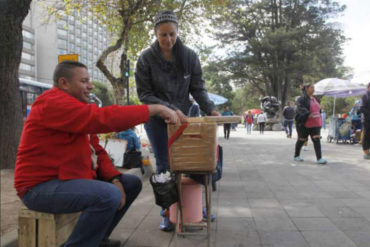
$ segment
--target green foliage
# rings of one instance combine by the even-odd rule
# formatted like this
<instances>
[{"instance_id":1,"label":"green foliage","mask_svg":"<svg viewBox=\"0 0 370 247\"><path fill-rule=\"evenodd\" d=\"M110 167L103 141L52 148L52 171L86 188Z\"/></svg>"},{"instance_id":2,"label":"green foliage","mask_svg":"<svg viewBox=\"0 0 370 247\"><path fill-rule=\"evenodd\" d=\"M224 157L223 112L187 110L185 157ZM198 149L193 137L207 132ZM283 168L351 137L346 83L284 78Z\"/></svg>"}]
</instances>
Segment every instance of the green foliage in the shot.
<instances>
[{"instance_id":1,"label":"green foliage","mask_svg":"<svg viewBox=\"0 0 370 247\"><path fill-rule=\"evenodd\" d=\"M259 97L260 99L258 92L249 85L244 86L235 90L235 96L232 101L232 109L235 114L243 115L244 112L249 109L260 109L260 102Z\"/></svg>"},{"instance_id":2,"label":"green foliage","mask_svg":"<svg viewBox=\"0 0 370 247\"><path fill-rule=\"evenodd\" d=\"M222 96L228 99L228 104L233 101L234 96L233 87L232 89L230 78L224 70L223 72L222 67L220 67L218 63L212 62L203 68L203 74L204 78L206 81L207 89L209 92L217 94Z\"/></svg>"},{"instance_id":3,"label":"green foliage","mask_svg":"<svg viewBox=\"0 0 370 247\"><path fill-rule=\"evenodd\" d=\"M342 114L347 113L351 110L355 103L355 101L359 99L359 97L348 97L346 98L336 98L335 101L335 114ZM324 96L321 99L320 103L322 108L327 114L327 116L331 116L333 113L334 97Z\"/></svg>"},{"instance_id":4,"label":"green foliage","mask_svg":"<svg viewBox=\"0 0 370 247\"><path fill-rule=\"evenodd\" d=\"M93 81L92 84L94 85L94 89L92 91L102 102L103 106L108 106L113 104L113 94L111 90L109 90L106 84L101 82Z\"/></svg>"},{"instance_id":5,"label":"green foliage","mask_svg":"<svg viewBox=\"0 0 370 247\"><path fill-rule=\"evenodd\" d=\"M276 96L284 104L296 87L306 81L314 82L327 77L340 77L344 70L342 66L342 44L346 41L342 31L328 20L342 12L346 8L334 1L316 0L297 1L289 0L265 0L255 1L231 0L226 7L215 11L212 23L217 32L215 37L222 42L229 51L226 58L222 61L227 69L231 73L236 84L249 84L256 88L261 94Z\"/></svg>"},{"instance_id":6,"label":"green foliage","mask_svg":"<svg viewBox=\"0 0 370 247\"><path fill-rule=\"evenodd\" d=\"M68 15L74 12L80 14L81 20L85 20L86 16L107 25L108 29L114 38L112 44L103 51L97 63L98 68L100 69L111 83L114 90L115 100L116 104L124 104L126 82L123 78L126 70L127 60L135 61L142 50L150 45L154 41L153 22L154 18L157 13L166 9L173 10L177 15L180 21L179 26L181 38L185 41L193 41L197 38L202 26L202 22L209 12L219 7L223 7L230 0L66 0L58 1L53 4L45 0L40 0L47 3L46 8L50 14L60 18L62 12ZM104 64L107 56L117 51L122 51L119 77L115 77L111 71ZM91 16L86 14L91 12Z\"/></svg>"}]
</instances>

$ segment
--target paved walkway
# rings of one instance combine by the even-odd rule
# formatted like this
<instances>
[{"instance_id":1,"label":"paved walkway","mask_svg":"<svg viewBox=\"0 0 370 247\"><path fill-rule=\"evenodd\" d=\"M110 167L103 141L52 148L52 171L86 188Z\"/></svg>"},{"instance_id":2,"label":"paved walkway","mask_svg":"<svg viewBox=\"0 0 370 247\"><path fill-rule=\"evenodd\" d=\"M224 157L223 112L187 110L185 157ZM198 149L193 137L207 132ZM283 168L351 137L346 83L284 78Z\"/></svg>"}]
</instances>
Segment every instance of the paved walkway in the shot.
<instances>
[{"instance_id":1,"label":"paved walkway","mask_svg":"<svg viewBox=\"0 0 370 247\"><path fill-rule=\"evenodd\" d=\"M370 162L363 160L360 145L323 143L323 153L330 163L325 166L316 165L312 142L309 142L309 151L301 151L305 162L297 163L293 161L293 152L296 137L287 140L282 132L265 132L264 136L255 132L251 135L246 135L244 127L232 132L230 140L223 140L221 127L219 133L219 142L224 148L224 171L223 178L218 184L218 190L213 193L213 212L216 216L216 220L212 225L212 246L223 247L237 246L260 247L370 247ZM162 232L158 229L160 220L159 207L155 205L151 186L145 179L143 191L114 232L112 237L121 239L126 247L161 247L174 246L174 234ZM206 246L205 237L180 237L179 246ZM322 139L326 139L325 132Z\"/></svg>"}]
</instances>

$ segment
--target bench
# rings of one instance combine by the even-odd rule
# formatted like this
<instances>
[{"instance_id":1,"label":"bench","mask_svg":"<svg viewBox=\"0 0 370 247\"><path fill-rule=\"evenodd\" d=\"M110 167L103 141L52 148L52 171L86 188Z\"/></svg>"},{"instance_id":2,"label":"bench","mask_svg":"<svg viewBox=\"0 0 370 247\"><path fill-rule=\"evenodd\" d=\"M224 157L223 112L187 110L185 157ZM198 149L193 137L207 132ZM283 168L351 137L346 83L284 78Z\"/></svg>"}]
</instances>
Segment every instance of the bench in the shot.
<instances>
[{"instance_id":1,"label":"bench","mask_svg":"<svg viewBox=\"0 0 370 247\"><path fill-rule=\"evenodd\" d=\"M79 218L81 212L65 214L54 214L39 212L27 209L25 206L21 206L19 213L18 224L18 247L58 247L65 243L68 238L72 232Z\"/></svg>"}]
</instances>

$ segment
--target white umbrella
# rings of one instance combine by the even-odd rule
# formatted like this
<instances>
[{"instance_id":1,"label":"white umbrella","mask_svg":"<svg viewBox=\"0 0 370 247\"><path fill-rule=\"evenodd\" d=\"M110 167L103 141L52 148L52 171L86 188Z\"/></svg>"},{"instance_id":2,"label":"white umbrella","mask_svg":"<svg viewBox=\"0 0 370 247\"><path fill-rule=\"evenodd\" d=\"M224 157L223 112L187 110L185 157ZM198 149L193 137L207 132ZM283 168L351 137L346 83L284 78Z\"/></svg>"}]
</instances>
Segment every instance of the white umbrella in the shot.
<instances>
[{"instance_id":1,"label":"white umbrella","mask_svg":"<svg viewBox=\"0 0 370 247\"><path fill-rule=\"evenodd\" d=\"M335 108L336 98L339 97L343 98L341 97L355 96L363 94L366 92L366 87L363 85L347 80L345 80L337 78L329 78L321 80L314 85L315 89L315 95L325 95L334 97L333 113L333 117L335 113Z\"/></svg>"}]
</instances>

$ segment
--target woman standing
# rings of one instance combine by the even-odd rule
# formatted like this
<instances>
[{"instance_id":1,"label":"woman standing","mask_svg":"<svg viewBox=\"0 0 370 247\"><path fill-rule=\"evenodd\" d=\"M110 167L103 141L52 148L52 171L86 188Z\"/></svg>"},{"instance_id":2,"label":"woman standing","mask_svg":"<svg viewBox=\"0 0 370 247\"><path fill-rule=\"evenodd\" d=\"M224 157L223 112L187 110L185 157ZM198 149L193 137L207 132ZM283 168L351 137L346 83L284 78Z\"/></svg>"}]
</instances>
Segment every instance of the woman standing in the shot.
<instances>
[{"instance_id":1,"label":"woman standing","mask_svg":"<svg viewBox=\"0 0 370 247\"><path fill-rule=\"evenodd\" d=\"M154 32L157 39L149 48L142 52L137 62L135 76L138 95L142 103L146 104L151 103L155 103L164 105L176 111L181 121L186 123L186 116L183 114L188 112L190 107L189 96L189 92L193 96L204 112L208 115L220 116L220 113L215 110L215 106L210 100L206 91L204 84L200 62L194 51L184 45L178 36L178 20L175 14L171 11L164 11L157 15L154 22ZM148 137L153 149L156 161L156 172L161 173L169 170L167 124L161 119L153 116L144 126ZM163 218L159 229L166 231L173 230L165 210L162 213Z\"/></svg>"},{"instance_id":2,"label":"woman standing","mask_svg":"<svg viewBox=\"0 0 370 247\"><path fill-rule=\"evenodd\" d=\"M225 123L224 126L224 137L225 139L229 139L230 133L231 123ZM222 111L222 116L232 116L233 114L233 113L229 108L228 106L225 106L223 113Z\"/></svg>"},{"instance_id":3,"label":"woman standing","mask_svg":"<svg viewBox=\"0 0 370 247\"><path fill-rule=\"evenodd\" d=\"M253 122L254 118L253 120L253 115L249 109L248 113L245 118L245 122L247 131L247 134L251 134Z\"/></svg>"},{"instance_id":4,"label":"woman standing","mask_svg":"<svg viewBox=\"0 0 370 247\"><path fill-rule=\"evenodd\" d=\"M297 102L296 125L298 137L296 144L294 157L295 161L304 161L302 157L300 157L300 152L303 145L308 139L308 136L311 136L311 139L314 145L314 149L316 154L317 162L319 164L325 164L328 162L322 158L320 138L320 132L322 124L321 113L321 108L319 103L313 95L314 91L314 86L311 84L307 84L302 87L303 95L298 98Z\"/></svg>"},{"instance_id":5,"label":"woman standing","mask_svg":"<svg viewBox=\"0 0 370 247\"><path fill-rule=\"evenodd\" d=\"M259 126L260 134L264 134L265 123L266 121L266 116L264 112L262 112L258 115L257 120L257 122Z\"/></svg>"},{"instance_id":6,"label":"woman standing","mask_svg":"<svg viewBox=\"0 0 370 247\"><path fill-rule=\"evenodd\" d=\"M368 90L366 94L362 97L361 103L360 112L362 112L364 116L364 123L363 121L364 129L364 134L362 142L364 155L364 159L370 159L370 155L369 151L370 147L370 83L369 83L367 88Z\"/></svg>"}]
</instances>

